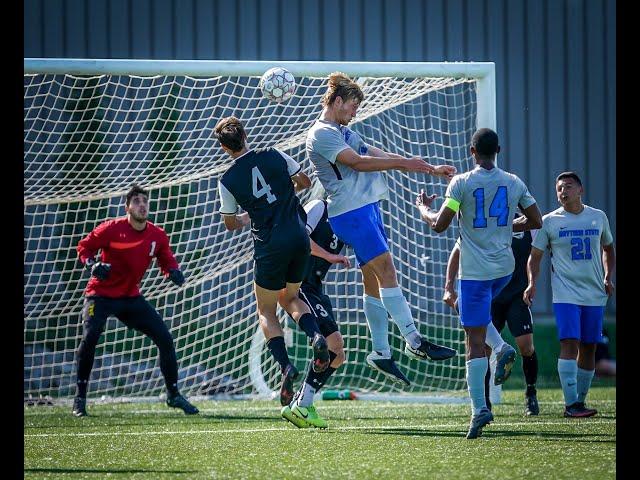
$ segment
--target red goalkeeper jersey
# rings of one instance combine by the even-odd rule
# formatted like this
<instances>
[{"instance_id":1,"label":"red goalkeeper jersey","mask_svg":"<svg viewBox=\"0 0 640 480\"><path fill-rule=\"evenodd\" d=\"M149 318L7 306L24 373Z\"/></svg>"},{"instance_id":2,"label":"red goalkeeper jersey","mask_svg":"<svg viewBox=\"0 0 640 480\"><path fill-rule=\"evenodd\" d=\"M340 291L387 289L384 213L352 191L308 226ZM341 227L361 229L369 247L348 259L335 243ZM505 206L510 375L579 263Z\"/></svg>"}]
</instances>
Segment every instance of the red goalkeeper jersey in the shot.
<instances>
[{"instance_id":1,"label":"red goalkeeper jersey","mask_svg":"<svg viewBox=\"0 0 640 480\"><path fill-rule=\"evenodd\" d=\"M92 276L85 290L85 296L100 296L112 298L131 297L140 295L140 283L153 258L157 258L159 267L166 277L170 270L180 268L170 248L168 236L163 229L147 221L144 231L137 231L131 226L126 217L103 222L79 242L77 249L80 260L84 264L88 258L92 258L101 250L101 261L111 264L111 270L106 280L100 280Z\"/></svg>"}]
</instances>

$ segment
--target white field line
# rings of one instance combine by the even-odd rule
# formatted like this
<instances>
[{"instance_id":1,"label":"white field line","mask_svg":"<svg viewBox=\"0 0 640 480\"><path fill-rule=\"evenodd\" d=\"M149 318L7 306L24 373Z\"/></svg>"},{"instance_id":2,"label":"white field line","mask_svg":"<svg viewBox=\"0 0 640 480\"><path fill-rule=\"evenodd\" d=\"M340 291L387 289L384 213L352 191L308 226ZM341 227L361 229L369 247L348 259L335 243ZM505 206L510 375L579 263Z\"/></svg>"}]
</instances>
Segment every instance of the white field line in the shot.
<instances>
[{"instance_id":1,"label":"white field line","mask_svg":"<svg viewBox=\"0 0 640 480\"><path fill-rule=\"evenodd\" d=\"M97 432L75 433L51 433L25 434L24 438L43 437L84 437L107 436L130 436L163 435L218 434L245 433L257 433L281 431L294 431L290 425L286 427L278 427L255 429L235 429L213 430L159 431L137 432ZM406 424L371 426L355 426L333 427L329 431L385 430L403 428L427 431L440 428L454 427L459 428L467 423L445 423L447 424L404 425ZM494 426L505 427L539 425L566 425L573 422L569 420L546 422L542 421L502 422L494 423ZM599 419L590 419L587 424L614 424L615 420Z\"/></svg>"},{"instance_id":2,"label":"white field line","mask_svg":"<svg viewBox=\"0 0 640 480\"><path fill-rule=\"evenodd\" d=\"M372 406L369 402L363 403L354 403L350 401L337 401L330 404L325 402L315 404L324 411L343 410L356 410L363 409L373 412L387 410L391 407L396 409L401 408L424 408L431 409L437 407L443 409L455 407L471 408L468 404L432 404L392 403L376 406ZM242 412L272 412L277 411L280 407L275 404L272 406L226 407L216 408L200 409L200 413L215 414ZM141 409L137 410L119 409L100 413L101 417L124 413L131 414L149 414L174 415L181 412L171 409L161 407L157 409ZM60 414L61 407L57 405L52 407L41 406L39 407L24 407L24 416L32 416ZM587 402L591 405L604 405L615 404L616 400L594 400ZM564 405L564 401L539 401L539 405ZM105 404L94 404L88 403L88 407L93 408L102 406ZM509 404L500 404L504 406Z\"/></svg>"}]
</instances>

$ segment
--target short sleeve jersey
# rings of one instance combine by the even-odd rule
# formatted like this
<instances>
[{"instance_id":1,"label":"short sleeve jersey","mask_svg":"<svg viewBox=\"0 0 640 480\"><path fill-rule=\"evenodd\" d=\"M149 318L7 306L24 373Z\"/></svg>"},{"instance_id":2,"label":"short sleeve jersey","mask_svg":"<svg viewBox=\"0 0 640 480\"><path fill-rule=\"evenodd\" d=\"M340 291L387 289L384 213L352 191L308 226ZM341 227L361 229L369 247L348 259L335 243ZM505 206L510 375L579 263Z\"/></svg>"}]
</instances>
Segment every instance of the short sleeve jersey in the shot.
<instances>
[{"instance_id":1,"label":"short sleeve jersey","mask_svg":"<svg viewBox=\"0 0 640 480\"><path fill-rule=\"evenodd\" d=\"M536 202L529 192L526 186L517 176L495 167L490 170L478 166L472 170L455 176L449 184L445 196L459 206L459 219L461 243L459 278L471 280L491 280L511 274L514 270L514 258L511 247L512 237L512 223L519 204L523 210Z\"/></svg>"},{"instance_id":2,"label":"short sleeve jersey","mask_svg":"<svg viewBox=\"0 0 640 480\"><path fill-rule=\"evenodd\" d=\"M327 206L326 202L319 200L312 200L305 205L304 208L307 214L307 223L306 227L310 237L313 241L325 250L333 254L339 254L345 245L334 233L328 220ZM322 293L322 282L326 275L332 264L322 258L311 255L309 260L303 285L310 287L319 293Z\"/></svg>"},{"instance_id":3,"label":"short sleeve jersey","mask_svg":"<svg viewBox=\"0 0 640 480\"><path fill-rule=\"evenodd\" d=\"M584 209L578 214L569 213L562 207L543 216L543 225L533 242L533 247L544 251L549 249L551 254L551 275L553 303L567 303L585 306L606 306L608 297L604 288L604 270L602 261L601 246L608 246L614 242L607 216L603 211L584 205Z\"/></svg>"},{"instance_id":4,"label":"short sleeve jersey","mask_svg":"<svg viewBox=\"0 0 640 480\"><path fill-rule=\"evenodd\" d=\"M363 206L389 198L386 180L382 172L360 172L338 162L336 158L341 151L350 148L360 155L367 155L368 147L356 132L346 127L333 122L318 119L308 132L306 140L306 148L307 154L322 185L327 193L328 217L333 217L359 208Z\"/></svg>"},{"instance_id":5,"label":"short sleeve jersey","mask_svg":"<svg viewBox=\"0 0 640 480\"><path fill-rule=\"evenodd\" d=\"M219 192L221 201L220 214L232 215L236 213L239 206L249 214L254 240L267 243L274 228L283 230L288 228L303 229L300 220L304 221L306 215L300 204L290 177L296 175L301 169L300 165L289 156L273 148L260 150L251 150L236 159L229 169L223 174L219 182Z\"/></svg>"}]
</instances>

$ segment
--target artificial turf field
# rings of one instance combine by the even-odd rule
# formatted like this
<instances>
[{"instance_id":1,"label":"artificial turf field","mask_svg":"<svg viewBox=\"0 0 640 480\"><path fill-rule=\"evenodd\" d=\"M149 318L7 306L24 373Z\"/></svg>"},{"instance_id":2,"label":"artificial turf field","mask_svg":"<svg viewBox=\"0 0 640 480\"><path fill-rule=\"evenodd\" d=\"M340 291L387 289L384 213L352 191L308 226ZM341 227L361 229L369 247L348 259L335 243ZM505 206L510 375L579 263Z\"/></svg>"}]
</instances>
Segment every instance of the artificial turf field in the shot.
<instances>
[{"instance_id":1,"label":"artificial turf field","mask_svg":"<svg viewBox=\"0 0 640 480\"><path fill-rule=\"evenodd\" d=\"M76 418L70 415L70 406L24 407L24 478L133 478L137 479L190 478L400 478L512 478L599 479L614 478L616 473L616 388L593 386L586 403L599 410L598 416L587 419L564 419L561 390L542 388L538 391L541 413L538 417L523 418L523 393L519 390L504 390L502 403L494 407L495 421L484 429L481 439L469 440L464 439L469 422L470 407L466 404L405 404L362 401L317 401L317 409L329 422L328 430L298 429L281 418L277 401L215 401L197 402L202 414L189 417L160 403L88 404L89 418Z\"/></svg>"}]
</instances>

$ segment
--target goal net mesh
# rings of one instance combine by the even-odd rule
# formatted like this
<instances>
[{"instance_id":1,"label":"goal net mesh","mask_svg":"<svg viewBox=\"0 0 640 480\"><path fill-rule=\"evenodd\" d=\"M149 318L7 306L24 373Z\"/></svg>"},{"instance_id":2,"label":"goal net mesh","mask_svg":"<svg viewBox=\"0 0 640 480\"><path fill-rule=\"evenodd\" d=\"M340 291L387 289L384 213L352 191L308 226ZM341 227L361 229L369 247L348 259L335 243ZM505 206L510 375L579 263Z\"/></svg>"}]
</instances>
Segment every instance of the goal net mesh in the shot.
<instances>
[{"instance_id":1,"label":"goal net mesh","mask_svg":"<svg viewBox=\"0 0 640 480\"><path fill-rule=\"evenodd\" d=\"M124 214L124 194L134 182L150 189L150 220L164 228L188 281L180 289L161 276L154 262L142 282L141 289L147 300L158 310L173 335L179 363L179 388L188 395L259 394L279 389L280 371L265 347L258 325L253 288L252 238L249 231L227 232L218 211L217 181L232 162L211 135L218 119L234 114L245 123L251 148L274 146L293 156L313 179L314 188L301 194L303 204L321 191L305 153L305 133L321 113L321 98L326 89L326 78L300 77L295 97L281 106L265 100L258 87L259 77L116 76L112 75L87 76L24 74L24 394L68 397L75 394L75 353L82 335L81 308L88 274L77 259L76 246L99 223ZM448 256L457 234L457 226L436 237L420 218L413 202L421 188L442 197L447 186L443 180L419 174L392 171L386 173L391 200L380 203L400 284L422 334L433 341L456 348L459 355L445 362L418 361L405 356L403 339L393 321L389 322L389 339L399 366L412 381L411 387L400 388L369 368L364 359L372 348L363 309L361 275L357 268L331 267L325 283L345 344L347 361L330 379L326 388L347 388L363 392L459 392L465 388L464 336L457 319L441 300ZM369 144L404 156L421 156L433 164L451 163L461 172L473 165L467 148L476 125L476 82L467 78L356 78L366 96L351 127ZM148 338L110 317L96 351L89 387L90 396L156 396L165 390L155 346ZM305 370L311 354L305 335L279 310L291 359L300 370ZM353 250L345 251L355 266Z\"/></svg>"}]
</instances>

